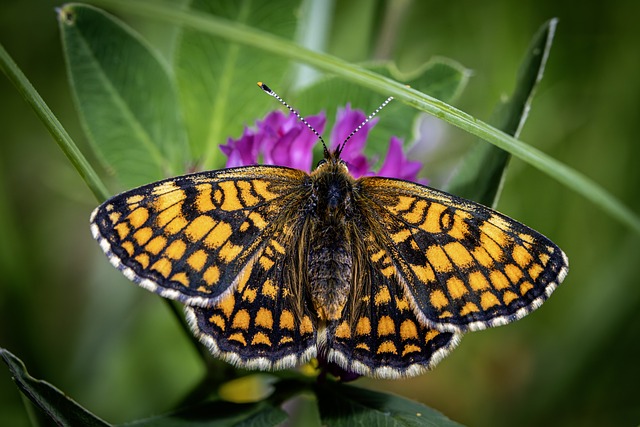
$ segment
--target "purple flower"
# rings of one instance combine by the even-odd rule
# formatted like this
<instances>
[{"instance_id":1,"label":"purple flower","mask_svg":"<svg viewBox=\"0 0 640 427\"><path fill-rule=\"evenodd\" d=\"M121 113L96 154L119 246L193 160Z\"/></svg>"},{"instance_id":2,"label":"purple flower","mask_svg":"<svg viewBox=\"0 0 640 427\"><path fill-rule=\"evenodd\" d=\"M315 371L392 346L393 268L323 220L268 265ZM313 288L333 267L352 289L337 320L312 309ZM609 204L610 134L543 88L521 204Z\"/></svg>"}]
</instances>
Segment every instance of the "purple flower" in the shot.
<instances>
[{"instance_id":1,"label":"purple flower","mask_svg":"<svg viewBox=\"0 0 640 427\"><path fill-rule=\"evenodd\" d=\"M311 167L313 153L312 149L318 138L293 114L287 116L280 111L275 111L268 114L263 121L256 121L256 129L245 128L242 137L236 140L229 138L227 144L219 147L228 158L226 168L258 164L261 156L262 163L289 167L309 171ZM319 132L323 132L326 120L322 113L316 116L311 116L305 119Z\"/></svg>"},{"instance_id":2,"label":"purple flower","mask_svg":"<svg viewBox=\"0 0 640 427\"><path fill-rule=\"evenodd\" d=\"M259 163L286 166L307 171L311 171L313 147L319 140L293 113L286 115L280 111L270 112L262 121L256 121L255 128L245 127L241 138L236 140L229 138L227 144L220 147L228 159L226 167L253 165ZM348 140L340 156L348 165L350 173L356 178L367 175L376 175L372 168L375 161L367 159L363 152L369 131L376 125L378 119L374 119L367 123ZM421 166L421 162L408 160L403 152L402 141L395 137L391 137L389 148L382 165L377 175L425 183L424 179L416 179ZM330 151L337 149L356 128L365 120L366 116L361 110L352 109L348 103L345 108L338 110L335 124L331 132L330 143ZM326 122L324 113L305 118L320 134L323 130Z\"/></svg>"},{"instance_id":3,"label":"purple flower","mask_svg":"<svg viewBox=\"0 0 640 427\"><path fill-rule=\"evenodd\" d=\"M228 158L226 165L227 168L248 165L257 164L258 149L255 143L255 133L246 126L240 139L236 140L229 138L227 145L221 145L220 149Z\"/></svg>"}]
</instances>

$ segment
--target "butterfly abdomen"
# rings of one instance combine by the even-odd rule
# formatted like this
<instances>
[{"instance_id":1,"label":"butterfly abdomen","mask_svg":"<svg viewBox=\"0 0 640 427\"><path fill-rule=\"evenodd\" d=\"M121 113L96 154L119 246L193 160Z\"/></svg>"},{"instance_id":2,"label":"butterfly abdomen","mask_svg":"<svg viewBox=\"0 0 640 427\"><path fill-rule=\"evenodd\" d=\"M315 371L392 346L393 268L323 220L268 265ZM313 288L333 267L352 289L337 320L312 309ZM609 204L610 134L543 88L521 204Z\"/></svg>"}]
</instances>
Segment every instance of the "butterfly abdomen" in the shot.
<instances>
[{"instance_id":1,"label":"butterfly abdomen","mask_svg":"<svg viewBox=\"0 0 640 427\"><path fill-rule=\"evenodd\" d=\"M316 229L311 235L308 258L308 270L311 300L320 320L336 320L340 318L350 292L352 272L352 255L346 241L344 226L337 224L327 224L320 222L314 225Z\"/></svg>"}]
</instances>

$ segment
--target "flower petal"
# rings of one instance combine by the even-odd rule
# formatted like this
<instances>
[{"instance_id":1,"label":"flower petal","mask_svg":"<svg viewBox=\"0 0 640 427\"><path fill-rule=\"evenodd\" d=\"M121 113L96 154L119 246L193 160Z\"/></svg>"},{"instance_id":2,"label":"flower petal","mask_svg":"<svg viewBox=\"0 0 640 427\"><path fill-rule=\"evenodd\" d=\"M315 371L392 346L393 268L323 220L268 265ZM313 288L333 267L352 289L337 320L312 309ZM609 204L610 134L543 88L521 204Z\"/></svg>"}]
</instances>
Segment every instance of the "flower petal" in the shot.
<instances>
[{"instance_id":1,"label":"flower petal","mask_svg":"<svg viewBox=\"0 0 640 427\"><path fill-rule=\"evenodd\" d=\"M270 152L264 152L265 163L283 166L294 167L293 153L296 149L295 142L298 139L299 135L304 130L297 128L299 129L292 129L275 141L271 148Z\"/></svg>"},{"instance_id":2,"label":"flower petal","mask_svg":"<svg viewBox=\"0 0 640 427\"><path fill-rule=\"evenodd\" d=\"M422 166L421 162L408 160L402 150L402 140L394 136L391 138L388 151L384 161L377 175L419 182L425 182L427 180L418 180L417 176Z\"/></svg>"},{"instance_id":3,"label":"flower petal","mask_svg":"<svg viewBox=\"0 0 640 427\"><path fill-rule=\"evenodd\" d=\"M240 139L236 140L229 138L226 145L221 145L220 148L223 153L228 157L226 165L227 168L257 164L258 156L258 148L257 150L255 135L251 129L245 127L242 137Z\"/></svg>"},{"instance_id":4,"label":"flower petal","mask_svg":"<svg viewBox=\"0 0 640 427\"><path fill-rule=\"evenodd\" d=\"M369 132L377 123L377 119L373 119L367 123L347 141L339 156L348 164L350 171L355 178L371 173L371 165L362 152ZM338 148L354 130L363 123L367 116L360 110L352 109L348 103L344 109L338 109L336 121L331 134L331 150Z\"/></svg>"},{"instance_id":5,"label":"flower petal","mask_svg":"<svg viewBox=\"0 0 640 427\"><path fill-rule=\"evenodd\" d=\"M331 137L331 149L333 150L343 143L348 136L363 123L367 116L360 110L351 108L349 102L344 109L339 108L337 114L336 122L332 130ZM342 153L346 153L361 152L365 145L369 131L374 127L378 120L377 117L366 123L366 124L349 139Z\"/></svg>"}]
</instances>

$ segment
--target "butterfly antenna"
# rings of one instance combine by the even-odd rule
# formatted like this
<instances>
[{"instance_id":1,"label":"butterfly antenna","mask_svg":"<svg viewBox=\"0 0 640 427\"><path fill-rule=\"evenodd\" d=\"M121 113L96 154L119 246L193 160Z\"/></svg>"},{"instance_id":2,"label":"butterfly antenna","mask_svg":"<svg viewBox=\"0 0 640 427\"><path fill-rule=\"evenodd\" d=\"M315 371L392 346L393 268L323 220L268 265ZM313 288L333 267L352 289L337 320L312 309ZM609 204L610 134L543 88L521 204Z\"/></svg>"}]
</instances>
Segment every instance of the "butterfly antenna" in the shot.
<instances>
[{"instance_id":1,"label":"butterfly antenna","mask_svg":"<svg viewBox=\"0 0 640 427\"><path fill-rule=\"evenodd\" d=\"M348 141L359 131L383 108L394 98L390 96L372 113L354 130L352 131L339 147L337 151L337 155L339 156Z\"/></svg>"},{"instance_id":2,"label":"butterfly antenna","mask_svg":"<svg viewBox=\"0 0 640 427\"><path fill-rule=\"evenodd\" d=\"M322 143L325 157L329 157L329 152L327 148L326 144L322 137L303 117L288 104L276 93L265 84L262 82L257 82L258 86L269 95L275 98L290 111L297 116L297 118L309 128L318 138Z\"/></svg>"}]
</instances>

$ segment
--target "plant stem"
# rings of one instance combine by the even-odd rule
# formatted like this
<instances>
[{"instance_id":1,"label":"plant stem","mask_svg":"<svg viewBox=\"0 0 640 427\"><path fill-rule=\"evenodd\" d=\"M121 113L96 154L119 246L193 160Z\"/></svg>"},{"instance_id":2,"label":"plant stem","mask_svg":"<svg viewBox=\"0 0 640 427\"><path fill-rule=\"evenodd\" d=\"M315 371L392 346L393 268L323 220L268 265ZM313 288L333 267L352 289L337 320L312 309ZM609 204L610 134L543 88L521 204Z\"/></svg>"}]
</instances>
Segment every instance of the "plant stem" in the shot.
<instances>
[{"instance_id":1,"label":"plant stem","mask_svg":"<svg viewBox=\"0 0 640 427\"><path fill-rule=\"evenodd\" d=\"M23 96L46 127L49 132L80 175L99 202L105 201L109 196L109 192L96 173L67 132L44 101L0 43L0 67L5 74L16 88Z\"/></svg>"}]
</instances>

